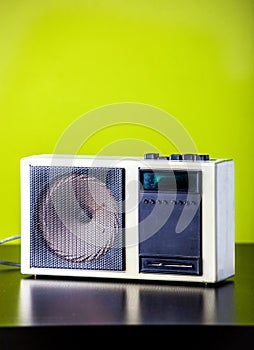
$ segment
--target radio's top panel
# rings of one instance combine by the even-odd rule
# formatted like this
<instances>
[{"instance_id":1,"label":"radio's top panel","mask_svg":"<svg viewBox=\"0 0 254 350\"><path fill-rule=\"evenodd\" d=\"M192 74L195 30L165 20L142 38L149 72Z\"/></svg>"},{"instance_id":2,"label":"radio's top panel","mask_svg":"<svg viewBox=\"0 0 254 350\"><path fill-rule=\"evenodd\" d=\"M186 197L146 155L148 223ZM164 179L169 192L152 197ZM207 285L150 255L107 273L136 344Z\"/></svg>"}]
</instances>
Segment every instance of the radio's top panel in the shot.
<instances>
[{"instance_id":1,"label":"radio's top panel","mask_svg":"<svg viewBox=\"0 0 254 350\"><path fill-rule=\"evenodd\" d=\"M42 161L46 163L54 161L58 163L65 162L65 161L73 163L73 161L77 162L81 161L93 162L91 163L97 162L101 167L101 162L109 163L113 162L114 166L120 161L123 162L127 162L129 167L130 163L141 164L138 166L144 166L144 164L149 164L149 166L153 166L155 163L163 167L170 163L180 167L188 165L192 167L196 164L200 164L210 166L214 166L215 164L227 161L231 161L233 159L217 158L212 158L207 154L198 154L194 153L182 154L160 155L159 153L146 153L143 157L133 156L116 156L94 155L89 155L55 154L41 154L28 156L24 157L29 162L34 162L36 163Z\"/></svg>"}]
</instances>

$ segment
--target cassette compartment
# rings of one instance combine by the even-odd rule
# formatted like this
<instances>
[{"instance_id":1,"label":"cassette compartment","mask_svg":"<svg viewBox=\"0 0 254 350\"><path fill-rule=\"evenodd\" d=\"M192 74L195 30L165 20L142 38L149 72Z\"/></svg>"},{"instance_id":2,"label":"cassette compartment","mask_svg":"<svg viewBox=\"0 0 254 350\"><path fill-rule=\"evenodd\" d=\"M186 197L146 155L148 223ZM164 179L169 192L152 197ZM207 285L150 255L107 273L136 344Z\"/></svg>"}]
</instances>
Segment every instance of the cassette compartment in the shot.
<instances>
[{"instance_id":1,"label":"cassette compartment","mask_svg":"<svg viewBox=\"0 0 254 350\"><path fill-rule=\"evenodd\" d=\"M202 269L201 244L202 234L201 192L202 188L201 183L202 175L201 171L164 170L154 170L140 169L139 213L139 272L148 273L164 273L194 275L202 275Z\"/></svg>"}]
</instances>

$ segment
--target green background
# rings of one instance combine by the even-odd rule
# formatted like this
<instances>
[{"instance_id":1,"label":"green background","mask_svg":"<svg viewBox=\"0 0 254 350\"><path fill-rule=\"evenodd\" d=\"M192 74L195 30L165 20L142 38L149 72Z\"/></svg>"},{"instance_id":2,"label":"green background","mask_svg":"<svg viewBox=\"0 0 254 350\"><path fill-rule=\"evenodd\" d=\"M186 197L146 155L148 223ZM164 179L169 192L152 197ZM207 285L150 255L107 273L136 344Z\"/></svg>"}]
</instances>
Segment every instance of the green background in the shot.
<instances>
[{"instance_id":1,"label":"green background","mask_svg":"<svg viewBox=\"0 0 254 350\"><path fill-rule=\"evenodd\" d=\"M1 204L0 239L20 233L20 203L19 166L20 158L29 155L43 153L53 153L57 143L64 131L81 116L98 107L124 102L144 103L159 108L174 116L190 134L196 145L198 152L207 153L216 158L231 158L235 159L236 189L235 199L236 213L236 243L254 242L252 219L254 210L253 199L253 168L254 54L254 2L250 0L96 0L22 0L0 0L0 65L1 167L0 178ZM156 147L170 154L174 149L167 140L141 126L120 124L108 130L99 130L80 148L79 153L104 153L115 155L142 155ZM144 114L144 123L149 123Z\"/></svg>"}]
</instances>

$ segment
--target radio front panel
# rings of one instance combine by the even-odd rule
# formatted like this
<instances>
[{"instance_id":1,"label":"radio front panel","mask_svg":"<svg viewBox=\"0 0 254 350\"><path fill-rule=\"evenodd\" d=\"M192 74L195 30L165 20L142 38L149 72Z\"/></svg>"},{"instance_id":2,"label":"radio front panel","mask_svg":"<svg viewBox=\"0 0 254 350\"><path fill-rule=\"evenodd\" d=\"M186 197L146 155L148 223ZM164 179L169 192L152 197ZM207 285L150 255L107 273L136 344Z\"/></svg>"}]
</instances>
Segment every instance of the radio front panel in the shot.
<instances>
[{"instance_id":1,"label":"radio front panel","mask_svg":"<svg viewBox=\"0 0 254 350\"><path fill-rule=\"evenodd\" d=\"M144 158L136 157L109 157L58 155L38 155L22 158L21 163L21 273L25 274L146 280L215 283L234 275L234 161L226 159L211 159L206 155L172 155L172 157L161 157L155 154L147 154Z\"/></svg>"}]
</instances>

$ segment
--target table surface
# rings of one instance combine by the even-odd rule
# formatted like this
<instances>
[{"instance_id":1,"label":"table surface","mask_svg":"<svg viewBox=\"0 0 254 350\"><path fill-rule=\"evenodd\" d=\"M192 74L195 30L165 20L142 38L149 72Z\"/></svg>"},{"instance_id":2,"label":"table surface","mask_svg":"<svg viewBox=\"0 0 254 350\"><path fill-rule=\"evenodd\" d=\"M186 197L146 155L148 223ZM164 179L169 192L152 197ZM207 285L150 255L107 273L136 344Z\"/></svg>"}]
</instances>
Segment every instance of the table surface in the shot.
<instances>
[{"instance_id":1,"label":"table surface","mask_svg":"<svg viewBox=\"0 0 254 350\"><path fill-rule=\"evenodd\" d=\"M21 275L18 267L0 265L0 327L41 326L86 325L238 325L254 326L254 244L236 244L236 275L217 286L166 282L159 283L147 282L80 278L40 277ZM18 245L0 245L0 260L20 261L20 249Z\"/></svg>"},{"instance_id":2,"label":"table surface","mask_svg":"<svg viewBox=\"0 0 254 350\"><path fill-rule=\"evenodd\" d=\"M71 348L78 344L100 347L111 346L138 346L142 340L142 347L156 344L157 347L173 344L185 349L195 344L195 349L239 349L245 344L254 344L254 244L236 244L236 274L222 283L215 285L163 282L153 282L125 280L52 277L38 277L22 275L18 267L0 265L0 350L40 349ZM20 262L20 246L0 245L0 260Z\"/></svg>"}]
</instances>

